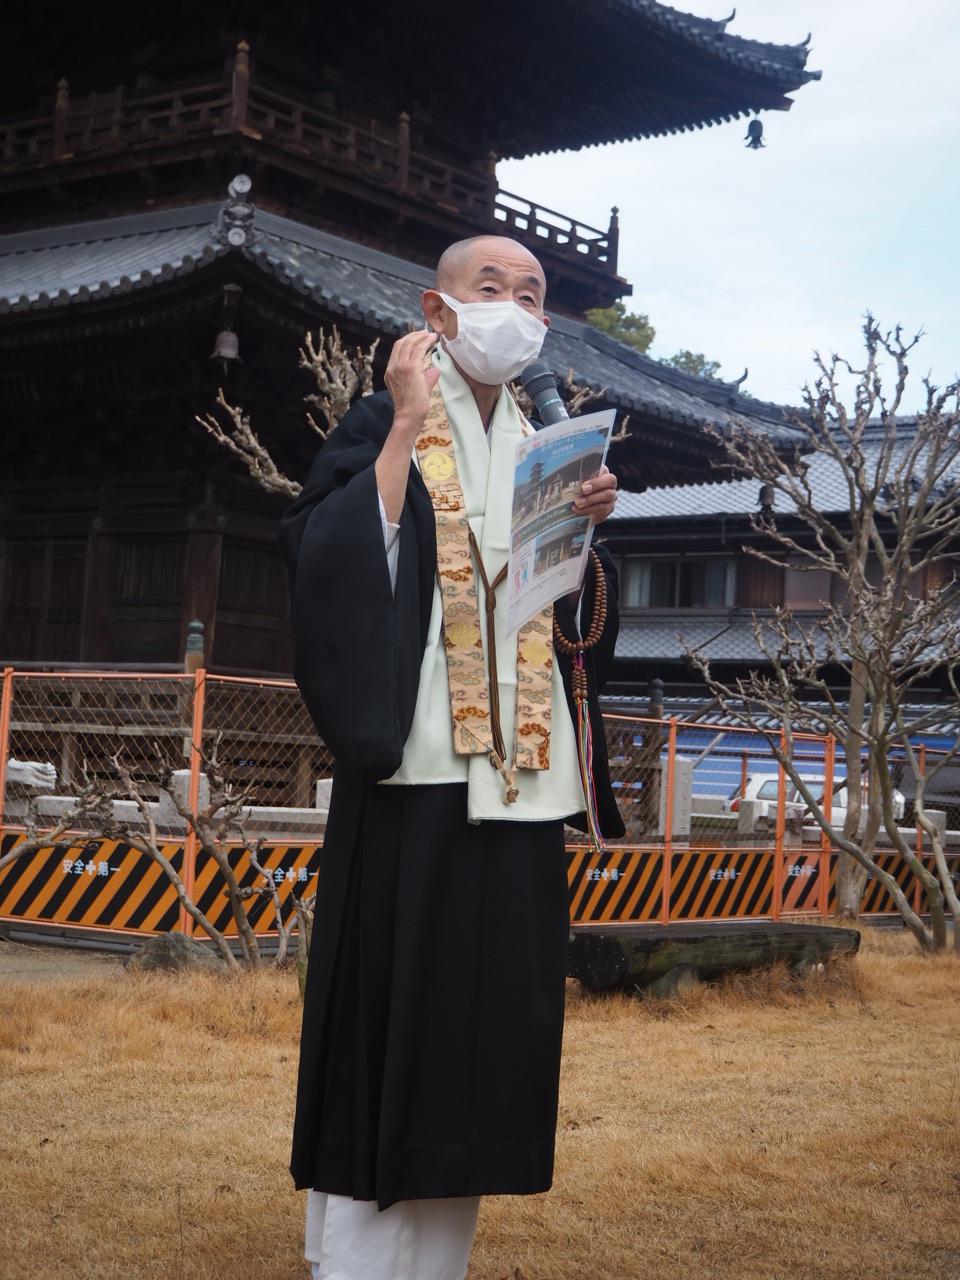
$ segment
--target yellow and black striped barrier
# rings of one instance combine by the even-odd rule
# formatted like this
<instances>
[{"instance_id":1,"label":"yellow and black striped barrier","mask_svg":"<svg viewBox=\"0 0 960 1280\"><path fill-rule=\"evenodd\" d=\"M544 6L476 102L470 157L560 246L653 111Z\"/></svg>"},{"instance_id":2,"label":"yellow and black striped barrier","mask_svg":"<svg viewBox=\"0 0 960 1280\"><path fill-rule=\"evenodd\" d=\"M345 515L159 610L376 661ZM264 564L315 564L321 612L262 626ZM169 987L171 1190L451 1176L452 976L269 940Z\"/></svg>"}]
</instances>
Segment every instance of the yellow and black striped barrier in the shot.
<instances>
[{"instance_id":1,"label":"yellow and black striped barrier","mask_svg":"<svg viewBox=\"0 0 960 1280\"><path fill-rule=\"evenodd\" d=\"M673 854L671 862L670 893L670 921L767 917L772 914L774 885L774 854L769 850L685 850Z\"/></svg>"},{"instance_id":2,"label":"yellow and black striped barrier","mask_svg":"<svg viewBox=\"0 0 960 1280\"><path fill-rule=\"evenodd\" d=\"M568 875L571 919L573 923L628 922L657 921L662 909L662 879L663 856L661 852L613 848L597 853L589 848L568 847Z\"/></svg>"},{"instance_id":3,"label":"yellow and black striped barrier","mask_svg":"<svg viewBox=\"0 0 960 1280\"><path fill-rule=\"evenodd\" d=\"M826 906L828 914L836 907L837 856L817 850L785 850L778 878L773 848L732 850L609 848L599 853L587 847L567 846L570 913L572 924L734 920L819 912L825 896L820 877L827 875ZM159 863L119 840L74 837L14 860L0 871L0 920L152 935L178 928L182 922L176 892ZM259 861L275 887L284 925L293 914L291 896L306 897L316 892L321 845L277 844L262 848ZM215 859L201 850L195 855L192 898L217 929L229 936L237 933L223 875ZM241 845L227 851L240 888L255 890L244 900L247 916L256 933L269 934L277 929L273 896ZM917 910L922 909L920 891L909 866L896 853L877 853L878 864L894 876ZM897 915L892 897L880 880L870 879L864 889L863 915ZM172 840L161 848L179 875L183 876L184 845ZM6 832L0 841L0 855L9 853L26 838L19 832Z\"/></svg>"},{"instance_id":4,"label":"yellow and black striped barrier","mask_svg":"<svg viewBox=\"0 0 960 1280\"><path fill-rule=\"evenodd\" d=\"M874 860L880 868L890 874L906 895L914 910L923 911L927 909L923 902L920 887L909 865L902 858L899 853L874 853ZM866 883L861 901L861 915L900 915L891 893L882 881L871 876ZM830 859L831 866L828 893L828 912L832 914L837 907L837 874L839 858L834 854ZM922 861L934 871L932 860L926 857Z\"/></svg>"},{"instance_id":5,"label":"yellow and black striped barrier","mask_svg":"<svg viewBox=\"0 0 960 1280\"><path fill-rule=\"evenodd\" d=\"M771 850L682 850L669 855L668 913L664 915L664 862L667 855L661 850L637 850L614 848L598 853L586 848L568 849L571 916L573 924L753 918L771 915L773 898L773 855Z\"/></svg>"},{"instance_id":6,"label":"yellow and black striped barrier","mask_svg":"<svg viewBox=\"0 0 960 1280\"><path fill-rule=\"evenodd\" d=\"M262 849L258 860L273 881L280 904L283 923L287 925L293 913L291 897L295 892L298 897L311 896L316 890L316 876L321 846L276 844ZM201 851L197 854L193 899L215 927L228 936L235 935L238 931L226 890L224 878L212 856ZM250 888L259 890L246 899L246 914L255 932L269 932L276 929L276 917L272 896L266 889L263 877L251 864L247 852L239 847L230 851L231 867L241 889Z\"/></svg>"},{"instance_id":7,"label":"yellow and black striped barrier","mask_svg":"<svg viewBox=\"0 0 960 1280\"><path fill-rule=\"evenodd\" d=\"M139 933L158 933L177 928L180 910L176 892L159 862L119 840L72 838L12 861L0 873L0 919ZM303 897L315 891L319 846L277 844L261 850L261 864L273 879L285 924L292 911L291 892ZM193 899L215 927L229 935L237 932L226 891L224 878L214 858L200 851L196 858ZM255 893L245 900L248 918L257 932L269 932L277 927L271 893ZM266 887L262 876L253 868L245 851L240 846L230 849L228 855L241 887ZM179 876L183 876L183 843L169 841L160 848ZM12 851L25 837L19 833L7 833L0 844L2 855Z\"/></svg>"},{"instance_id":8,"label":"yellow and black striped barrier","mask_svg":"<svg viewBox=\"0 0 960 1280\"><path fill-rule=\"evenodd\" d=\"M821 872L826 855L818 849L810 850L785 850L782 889L781 911L788 914L805 913L820 914Z\"/></svg>"}]
</instances>

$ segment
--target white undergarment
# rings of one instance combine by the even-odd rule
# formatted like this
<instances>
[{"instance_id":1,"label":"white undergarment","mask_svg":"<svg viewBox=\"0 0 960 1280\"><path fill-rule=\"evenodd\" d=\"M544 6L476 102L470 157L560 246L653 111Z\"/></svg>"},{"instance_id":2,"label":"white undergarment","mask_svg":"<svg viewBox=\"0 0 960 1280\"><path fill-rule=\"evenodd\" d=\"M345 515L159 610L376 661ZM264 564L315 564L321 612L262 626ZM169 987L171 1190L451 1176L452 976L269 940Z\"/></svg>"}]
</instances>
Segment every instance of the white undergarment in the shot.
<instances>
[{"instance_id":1,"label":"white undergarment","mask_svg":"<svg viewBox=\"0 0 960 1280\"><path fill-rule=\"evenodd\" d=\"M308 1189L304 1256L312 1265L312 1280L464 1280L477 1223L480 1196L400 1200L381 1212L375 1202Z\"/></svg>"}]
</instances>

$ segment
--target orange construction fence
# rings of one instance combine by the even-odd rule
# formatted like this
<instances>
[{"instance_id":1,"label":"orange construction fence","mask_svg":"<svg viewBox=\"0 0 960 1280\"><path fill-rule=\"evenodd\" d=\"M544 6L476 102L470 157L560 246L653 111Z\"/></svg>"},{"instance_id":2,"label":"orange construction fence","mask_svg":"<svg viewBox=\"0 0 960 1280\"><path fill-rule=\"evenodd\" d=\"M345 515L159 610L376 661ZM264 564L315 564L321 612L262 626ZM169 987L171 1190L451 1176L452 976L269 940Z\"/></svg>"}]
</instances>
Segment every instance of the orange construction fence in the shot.
<instances>
[{"instance_id":1,"label":"orange construction fence","mask_svg":"<svg viewBox=\"0 0 960 1280\"><path fill-rule=\"evenodd\" d=\"M7 668L0 687L0 863L22 843L30 821L50 830L89 779L116 790L118 756L150 805L159 841L191 897L222 932L235 933L223 876L164 793L161 781L172 768L189 812L208 804L212 757L220 777L249 791L250 816L262 841L260 864L272 880L284 924L292 914L291 897L321 892L320 854L332 759L316 735L293 682L192 674L105 672L22 672ZM605 717L611 772L627 827L626 836L600 852L587 847L573 830L567 848L571 919L575 923L717 921L829 915L834 909L837 859L825 835L806 818L766 735L732 726L611 714ZM68 828L56 842L0 866L0 919L133 935L194 927L158 861L119 840L105 837L90 819ZM794 761L815 788L842 800L842 755L831 738L795 735ZM249 920L259 934L276 932L274 894L258 892L246 899ZM899 854L888 850L877 856L922 910L920 887ZM264 888L264 880L238 841L229 854L241 887ZM897 910L881 882L869 881L862 906L866 915L893 915ZM917 852L924 854L922 833L917 832ZM949 851L960 869L960 849Z\"/></svg>"}]
</instances>

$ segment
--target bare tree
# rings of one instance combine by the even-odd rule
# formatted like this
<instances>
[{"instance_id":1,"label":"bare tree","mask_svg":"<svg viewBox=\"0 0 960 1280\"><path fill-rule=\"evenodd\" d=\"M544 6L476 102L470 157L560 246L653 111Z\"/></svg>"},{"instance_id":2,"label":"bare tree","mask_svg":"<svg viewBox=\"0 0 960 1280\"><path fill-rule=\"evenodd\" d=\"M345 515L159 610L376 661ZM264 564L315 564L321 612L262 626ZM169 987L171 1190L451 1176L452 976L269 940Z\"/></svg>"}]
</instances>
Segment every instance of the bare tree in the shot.
<instances>
[{"instance_id":1,"label":"bare tree","mask_svg":"<svg viewBox=\"0 0 960 1280\"><path fill-rule=\"evenodd\" d=\"M370 394L373 387L373 365L379 342L378 338L365 348L349 349L344 345L337 327L328 336L321 327L315 340L308 330L303 345L299 350L299 367L309 370L315 378L316 391L306 394L304 400L322 415L321 423L308 408L306 415L307 425L323 440L339 423L356 396ZM194 417L219 445L240 459L255 482L266 491L279 494L293 500L299 493L303 485L284 474L256 434L248 414L242 407L228 403L221 386L216 402L226 421L211 412Z\"/></svg>"},{"instance_id":2,"label":"bare tree","mask_svg":"<svg viewBox=\"0 0 960 1280\"><path fill-rule=\"evenodd\" d=\"M815 618L805 621L785 606L753 619L754 636L767 664L730 685L716 679L703 653L690 656L725 709L768 737L772 751L839 855L838 901L841 914L856 916L868 876L882 881L919 943L929 951L948 945L947 913L952 916L954 945L960 950L960 907L940 828L927 809L926 795L935 776L956 758L958 742L925 771L917 743L921 735L943 720L946 707L918 705L914 691L935 676L948 688L950 709L959 714L960 614L951 584L960 531L960 381L941 388L924 379L925 402L909 432L898 421L908 379L908 357L921 336L906 341L900 328L884 333L869 314L864 324L865 362L856 368L839 356L816 357L817 377L804 390L804 411L790 416L802 445L793 458L782 457L769 437L740 422L729 435L714 431L732 471L755 477L781 498L781 514L774 520L771 506L752 521L763 542L743 550L772 564L826 572L833 586ZM842 830L832 822L832 797L819 797L794 762L793 735L799 731L833 734L844 747L848 804ZM916 819L933 856L933 871L897 822L891 762L900 756L914 781ZM914 910L907 894L874 856L881 831L923 887L929 924ZM810 464L822 460L839 478L846 499L842 511L822 511L811 486ZM846 696L840 697L825 675L828 667L845 671ZM848 410L840 383L853 376L853 407ZM892 365L892 389L885 392L883 364ZM771 719L780 724L780 732L769 732Z\"/></svg>"},{"instance_id":3,"label":"bare tree","mask_svg":"<svg viewBox=\"0 0 960 1280\"><path fill-rule=\"evenodd\" d=\"M199 851L207 854L216 864L223 879L242 958L238 963L225 936L187 892L186 886L162 850L152 806L131 771L118 754L111 757L111 763L124 788L118 794L135 801L141 820L137 825L107 816L101 819L104 835L123 839L127 844L157 861L177 892L179 901L201 929L212 939L228 967L262 968L264 962L258 939L249 919L245 902L255 895L266 895L273 906L278 942L274 963L282 964L286 959L291 929L284 924L281 904L274 877L261 865L263 840L249 841L243 826L252 795L253 783L237 789L224 775L219 764L220 734L208 755L203 753L204 770L211 786L209 803L194 810L181 798L168 765L160 785L188 830L195 834ZM241 887L232 858L245 853L263 883L248 887Z\"/></svg>"},{"instance_id":4,"label":"bare tree","mask_svg":"<svg viewBox=\"0 0 960 1280\"><path fill-rule=\"evenodd\" d=\"M69 836L90 824L98 827L112 816L112 802L99 780L91 775L83 763L81 770L81 787L71 806L63 811L52 825L41 822L37 799L31 795L27 802L24 823L24 839L14 844L0 859L0 871L21 858L29 857L43 849L62 847L72 847Z\"/></svg>"},{"instance_id":5,"label":"bare tree","mask_svg":"<svg viewBox=\"0 0 960 1280\"><path fill-rule=\"evenodd\" d=\"M224 776L218 762L220 736L209 754L201 755L210 784L210 801L194 812L180 796L173 769L158 747L156 755L161 767L160 791L167 796L188 831L195 835L199 851L212 858L222 876L241 953L238 961L226 937L191 894L163 847L169 842L159 835L154 806L130 765L116 753L109 758L118 786L90 774L85 761L82 766L82 785L72 804L51 825L41 820L36 799L28 800L25 822L25 837L0 858L0 871L13 862L48 848L73 849L81 829L85 843L96 836L119 840L155 861L175 890L178 901L208 938L230 970L263 968L264 956L247 914L246 901L256 896L266 896L272 904L278 945L272 962L280 966L286 959L294 923L297 927L297 965L302 995L315 895L301 900L292 894L293 921L285 925L277 885L271 872L262 865L263 839L249 840L244 830L253 784L237 789ZM241 886L234 866L244 852L263 883ZM137 817L124 817L119 802L134 801Z\"/></svg>"},{"instance_id":6,"label":"bare tree","mask_svg":"<svg viewBox=\"0 0 960 1280\"><path fill-rule=\"evenodd\" d=\"M364 396L372 393L374 361L380 340L376 339L366 347L347 348L336 327L328 335L321 326L315 341L309 330L299 351L299 367L309 370L315 379L316 391L307 394L303 400L321 413L321 422L309 408L305 414L308 427L323 440L337 426L358 394ZM303 486L283 472L256 433L249 415L241 406L229 403L221 386L216 399L217 412L194 415L195 419L219 445L241 461L253 480L267 492L277 493L293 501ZM574 371L570 369L558 387L570 415L574 416L604 398L605 389L597 392L575 381ZM534 406L518 383L513 383L510 388L522 410L528 416L534 412ZM611 442L618 443L629 438L629 416L624 416Z\"/></svg>"}]
</instances>

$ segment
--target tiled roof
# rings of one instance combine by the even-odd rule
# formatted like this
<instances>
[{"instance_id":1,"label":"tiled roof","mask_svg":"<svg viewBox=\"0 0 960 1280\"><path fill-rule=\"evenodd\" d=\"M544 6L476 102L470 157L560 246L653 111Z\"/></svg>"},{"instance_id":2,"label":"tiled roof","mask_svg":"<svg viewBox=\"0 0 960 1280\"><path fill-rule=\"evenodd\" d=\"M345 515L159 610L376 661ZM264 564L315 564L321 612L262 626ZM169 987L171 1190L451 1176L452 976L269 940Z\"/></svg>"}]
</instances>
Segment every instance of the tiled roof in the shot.
<instances>
[{"instance_id":1,"label":"tiled roof","mask_svg":"<svg viewBox=\"0 0 960 1280\"><path fill-rule=\"evenodd\" d=\"M752 40L727 33L726 28L735 15L735 10L727 19L715 20L683 12L653 0L615 0L613 1L641 16L690 46L699 49L711 57L760 76L765 76L779 83L789 81L792 87L820 78L821 72L805 70L810 37L795 45L780 45Z\"/></svg>"},{"instance_id":2,"label":"tiled roof","mask_svg":"<svg viewBox=\"0 0 960 1280\"><path fill-rule=\"evenodd\" d=\"M749 611L711 614L675 612L669 613L622 614L616 652L617 659L652 661L684 661L687 649L696 649L712 662L767 663L755 639L752 620ZM815 625L804 626L804 631L812 636L819 649L825 650L825 645ZM771 632L767 643L773 643ZM761 627L766 627L761 616Z\"/></svg>"},{"instance_id":3,"label":"tiled roof","mask_svg":"<svg viewBox=\"0 0 960 1280\"><path fill-rule=\"evenodd\" d=\"M743 516L758 509L759 482L754 479L737 479L688 486L682 489L658 488L640 493L621 491L612 519L637 521L718 517L726 515ZM841 512L848 510L849 496L841 467L828 455L813 453L805 456L806 475L815 505L824 512ZM867 463L880 452L879 427L876 435L865 437L864 452ZM913 417L898 418L898 436L909 440L916 421ZM773 509L779 513L788 515L793 508L786 497L777 493Z\"/></svg>"},{"instance_id":4,"label":"tiled roof","mask_svg":"<svg viewBox=\"0 0 960 1280\"><path fill-rule=\"evenodd\" d=\"M671 614L647 614L636 616L622 615L616 650L616 658L631 660L682 660L687 648L700 648L709 659L717 661L760 661L762 657L754 639L750 618L746 616L733 618L723 614L711 616L681 615L675 612Z\"/></svg>"},{"instance_id":5,"label":"tiled roof","mask_svg":"<svg viewBox=\"0 0 960 1280\"><path fill-rule=\"evenodd\" d=\"M762 638L767 649L774 653L780 646L771 615L755 610L738 608L710 613L691 610L624 612L621 616L615 655L618 659L631 661L685 662L687 650L697 650L712 663L733 663L767 666L768 660L756 640L752 615L756 616ZM791 636L811 646L820 661L830 661L831 650L821 626L822 612L795 610L790 622ZM926 653L933 658L938 652L939 639L932 639Z\"/></svg>"},{"instance_id":6,"label":"tiled roof","mask_svg":"<svg viewBox=\"0 0 960 1280\"><path fill-rule=\"evenodd\" d=\"M90 231L66 228L47 233L33 232L0 238L0 313L61 307L136 290L185 273L215 260L228 250L212 240L208 229L192 221L186 225L126 232L110 238L103 238L103 224L90 224ZM18 247L33 240L35 247Z\"/></svg>"},{"instance_id":7,"label":"tiled roof","mask_svg":"<svg viewBox=\"0 0 960 1280\"><path fill-rule=\"evenodd\" d=\"M432 273L424 267L250 206L243 244L230 245L217 225L225 205L211 203L165 210L0 236L0 325L23 313L88 304L147 288L204 267L232 253L328 311L393 336L422 321L419 303L421 290L432 283ZM782 407L739 396L735 386L684 374L645 356L589 326L561 316L552 316L543 354L561 377L571 368L577 379L598 390L606 389L608 399L621 408L682 426L728 425L737 414L787 441L794 438L785 426Z\"/></svg>"},{"instance_id":8,"label":"tiled roof","mask_svg":"<svg viewBox=\"0 0 960 1280\"><path fill-rule=\"evenodd\" d=\"M711 696L689 697L675 697L667 695L663 700L663 718L676 718L684 723L694 723L705 728L737 728L742 703L732 701L730 710L723 710ZM960 733L960 721L947 705L938 712L938 705L930 702L904 704L903 711L907 724L923 721L924 731L910 737L915 741L925 741L930 745L953 748ZM650 693L639 694L600 694L604 709L644 717L649 715ZM781 726L780 718L753 708L750 714L750 724L759 731L778 730ZM831 710L828 704L814 700L803 700L811 710L827 713ZM845 705L843 699L838 698L839 706Z\"/></svg>"}]
</instances>

